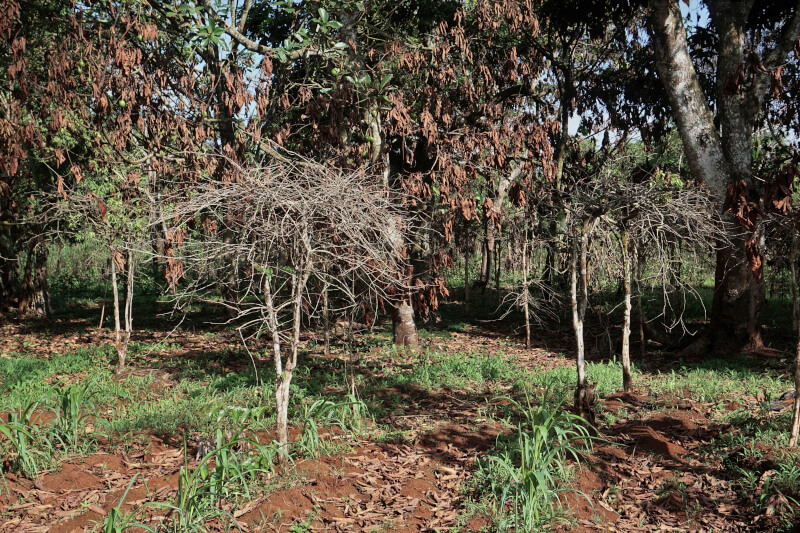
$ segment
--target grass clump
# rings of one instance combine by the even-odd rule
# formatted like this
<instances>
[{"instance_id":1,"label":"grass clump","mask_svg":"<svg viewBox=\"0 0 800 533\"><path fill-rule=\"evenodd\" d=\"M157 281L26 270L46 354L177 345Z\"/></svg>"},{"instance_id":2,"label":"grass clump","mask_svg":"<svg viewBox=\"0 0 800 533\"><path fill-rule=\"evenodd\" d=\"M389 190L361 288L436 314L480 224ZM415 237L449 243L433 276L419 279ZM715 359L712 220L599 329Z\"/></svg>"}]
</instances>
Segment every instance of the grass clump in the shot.
<instances>
[{"instance_id":1,"label":"grass clump","mask_svg":"<svg viewBox=\"0 0 800 533\"><path fill-rule=\"evenodd\" d=\"M584 449L591 445L592 438L583 419L562 409L564 399L548 406L546 393L538 406L524 405L509 399L521 416L514 435L508 438L501 438L494 453L478 461L476 478L481 496L486 496L490 503L479 506L489 516L497 532L514 531L534 531L557 519L561 513L557 494L567 489L561 488L570 473L569 460L577 458Z\"/></svg>"}]
</instances>

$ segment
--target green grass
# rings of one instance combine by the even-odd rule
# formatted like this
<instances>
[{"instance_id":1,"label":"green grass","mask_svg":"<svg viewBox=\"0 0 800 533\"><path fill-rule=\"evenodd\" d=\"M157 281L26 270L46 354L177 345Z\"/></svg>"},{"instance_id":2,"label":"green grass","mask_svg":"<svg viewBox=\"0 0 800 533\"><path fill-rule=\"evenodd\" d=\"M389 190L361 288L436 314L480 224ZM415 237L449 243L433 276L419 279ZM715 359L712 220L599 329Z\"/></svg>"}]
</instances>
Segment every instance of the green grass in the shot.
<instances>
[{"instance_id":1,"label":"green grass","mask_svg":"<svg viewBox=\"0 0 800 533\"><path fill-rule=\"evenodd\" d=\"M621 363L613 361L599 363L591 362L586 364L588 382L597 384L596 394L602 398L622 389L622 367ZM529 374L528 386L537 389L552 389L558 393L565 394L574 391L576 383L576 370L574 366L565 366L541 373L533 372ZM632 364L632 375L635 383L641 375Z\"/></svg>"},{"instance_id":2,"label":"green grass","mask_svg":"<svg viewBox=\"0 0 800 533\"><path fill-rule=\"evenodd\" d=\"M746 355L734 355L722 358L712 358L692 365L680 364L669 373L659 373L649 380L650 387L654 392L681 395L687 394L694 400L705 402L718 402L724 400L731 400L745 395L756 396L760 394L769 397L776 397L794 386L785 374L763 369L758 360Z\"/></svg>"},{"instance_id":3,"label":"green grass","mask_svg":"<svg viewBox=\"0 0 800 533\"><path fill-rule=\"evenodd\" d=\"M480 504L473 504L489 516L496 531L538 531L545 525L560 520L563 515L557 496L570 475L571 467L569 460L580 456L581 452L591 445L589 432L581 418L569 413L563 409L565 398L553 402L550 394L545 391L540 398L538 405L534 406L527 401L524 405L510 399L516 418L520 420L514 435L498 438L497 448L478 461L474 481Z\"/></svg>"}]
</instances>

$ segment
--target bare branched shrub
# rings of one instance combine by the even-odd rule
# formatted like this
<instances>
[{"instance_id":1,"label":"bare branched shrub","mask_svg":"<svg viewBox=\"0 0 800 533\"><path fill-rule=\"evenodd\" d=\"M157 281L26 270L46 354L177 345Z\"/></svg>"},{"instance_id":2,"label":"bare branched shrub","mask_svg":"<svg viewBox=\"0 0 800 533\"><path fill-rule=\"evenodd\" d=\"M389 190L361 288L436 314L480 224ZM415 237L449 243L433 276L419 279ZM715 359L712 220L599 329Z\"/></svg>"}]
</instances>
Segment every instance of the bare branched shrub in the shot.
<instances>
[{"instance_id":1,"label":"bare branched shrub","mask_svg":"<svg viewBox=\"0 0 800 533\"><path fill-rule=\"evenodd\" d=\"M71 187L64 187L62 191L43 191L37 194L42 216L43 233L52 241L73 241L90 240L108 249L107 266L104 273L112 285L114 321L115 325L116 373L120 374L125 370L127 354L133 327L133 302L136 267L140 257L152 253L147 246L147 200L138 194L140 187L145 188L147 184L132 184L122 172L114 171L106 178L116 191L125 190L125 195L110 195L113 199L110 205L91 190L86 180ZM121 309L118 279L119 273L125 277L124 301ZM102 327L105 310L105 295L99 325Z\"/></svg>"},{"instance_id":2,"label":"bare branched shrub","mask_svg":"<svg viewBox=\"0 0 800 533\"><path fill-rule=\"evenodd\" d=\"M571 194L569 205L569 221L572 237L571 286L573 323L578 351L579 392L586 387L584 375L583 326L590 281L589 259L594 258L598 268L623 281L624 293L624 309L622 355L624 371L623 384L626 390L631 388L630 365L630 341L632 278L636 261L641 257L648 257L646 273L637 280L637 286L643 282L660 287L664 294L664 308L660 317L671 316L671 322L664 324L669 332L679 327L682 335L690 333L683 319L688 295L703 303L695 287L681 276L681 267L686 261L687 255L703 255L727 245L732 233L715 209L709 193L699 185L675 186L655 177L639 184L615 179L586 181ZM667 344L669 335L663 334L657 340ZM640 322L644 322L640 296Z\"/></svg>"},{"instance_id":3,"label":"bare branched shrub","mask_svg":"<svg viewBox=\"0 0 800 533\"><path fill-rule=\"evenodd\" d=\"M198 179L172 197L167 197L162 205L163 223L170 228L173 260L187 280L179 291L184 295L214 299L221 293L228 296L221 303L234 312L231 319L248 338L263 331L271 335L277 379L278 436L281 444L287 444L287 414L290 382L296 366L302 319L318 315L322 306L321 289L335 293L340 312L368 294L374 299L389 299L397 291L405 265L398 251L401 228L406 224L388 191L379 185L381 181L363 171L344 171L298 159L297 163L277 162L261 167L246 168L225 160L231 171L227 176ZM232 275L221 277L210 276L222 264ZM221 284L229 284L228 290L222 290Z\"/></svg>"}]
</instances>

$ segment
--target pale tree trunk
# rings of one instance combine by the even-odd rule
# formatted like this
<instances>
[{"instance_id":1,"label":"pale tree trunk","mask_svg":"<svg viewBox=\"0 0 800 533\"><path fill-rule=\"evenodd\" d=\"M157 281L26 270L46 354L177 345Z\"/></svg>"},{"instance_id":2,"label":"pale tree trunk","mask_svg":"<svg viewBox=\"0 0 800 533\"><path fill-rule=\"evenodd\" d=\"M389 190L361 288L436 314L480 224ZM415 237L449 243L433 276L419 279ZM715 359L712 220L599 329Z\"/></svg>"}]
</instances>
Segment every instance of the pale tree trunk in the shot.
<instances>
[{"instance_id":1,"label":"pale tree trunk","mask_svg":"<svg viewBox=\"0 0 800 533\"><path fill-rule=\"evenodd\" d=\"M584 342L584 322L585 314L588 303L588 264L587 260L589 235L593 225L593 221L587 219L574 231L572 247L571 268L571 298L573 326L576 344L577 387L575 393L575 408L578 415L591 422L593 418L592 404L594 395L594 387L589 386L586 379L585 347ZM580 280L580 287L577 286Z\"/></svg>"},{"instance_id":2,"label":"pale tree trunk","mask_svg":"<svg viewBox=\"0 0 800 533\"><path fill-rule=\"evenodd\" d=\"M288 394L284 394L284 389L282 388L283 368L281 350L281 344L277 312L274 302L269 276L264 275L264 298L266 310L266 318L267 326L272 336L273 359L277 378L275 395L276 399L277 431L278 442L285 449L288 442L288 430L287 426L288 410L288 401L284 402L284 398L288 398Z\"/></svg>"},{"instance_id":3,"label":"pale tree trunk","mask_svg":"<svg viewBox=\"0 0 800 533\"><path fill-rule=\"evenodd\" d=\"M126 291L124 309L120 312L120 307L119 292L117 274L117 261L113 258L119 252L113 251L111 265L111 279L114 307L115 333L115 347L117 355L117 362L115 374L120 375L124 370L126 365L127 351L130 340L132 328L132 311L134 276L134 267L133 254L128 251L127 258L127 268ZM123 328L122 321L124 321L124 330Z\"/></svg>"},{"instance_id":4,"label":"pale tree trunk","mask_svg":"<svg viewBox=\"0 0 800 533\"><path fill-rule=\"evenodd\" d=\"M115 346L119 358L119 348L121 341L120 307L119 304L119 294L117 276L117 265L113 255L117 252L112 252L111 271L111 279L114 315L115 327Z\"/></svg>"},{"instance_id":5,"label":"pale tree trunk","mask_svg":"<svg viewBox=\"0 0 800 533\"><path fill-rule=\"evenodd\" d=\"M322 295L323 303L323 316L324 338L324 356L330 356L330 328L329 305L329 294L328 285L326 282L323 287Z\"/></svg>"},{"instance_id":6,"label":"pale tree trunk","mask_svg":"<svg viewBox=\"0 0 800 533\"><path fill-rule=\"evenodd\" d=\"M645 333L644 314L642 304L642 289L641 285L642 273L642 264L644 261L643 257L639 254L639 247L634 243L636 261L637 277L636 275L637 298L637 310L639 326L639 347L640 357L644 360L646 349L646 340Z\"/></svg>"},{"instance_id":7,"label":"pale tree trunk","mask_svg":"<svg viewBox=\"0 0 800 533\"><path fill-rule=\"evenodd\" d=\"M282 361L277 311L274 305L273 296L268 279L265 280L265 298L267 306L267 315L268 327L272 331L274 355L277 376L276 391L277 427L278 442L284 451L288 453L288 408L290 397L290 386L297 363L302 319L302 301L308 279L311 272L310 251L306 250L302 269L297 269L291 276L292 288L291 304L292 312L292 330L290 342L290 352L286 360ZM285 454L280 460L285 462Z\"/></svg>"},{"instance_id":8,"label":"pale tree trunk","mask_svg":"<svg viewBox=\"0 0 800 533\"><path fill-rule=\"evenodd\" d=\"M621 354L623 367L623 391L631 391L632 385L630 351L631 315L631 259L629 247L629 235L627 230L623 230L621 237L622 250L623 272L624 300L624 311Z\"/></svg>"},{"instance_id":9,"label":"pale tree trunk","mask_svg":"<svg viewBox=\"0 0 800 533\"><path fill-rule=\"evenodd\" d=\"M135 262L133 252L129 250L127 254L128 262L128 269L126 283L126 294L124 320L125 322L125 330L123 336L123 347L119 352L117 374L121 373L125 369L127 352L132 332L134 284L135 280Z\"/></svg>"},{"instance_id":10,"label":"pale tree trunk","mask_svg":"<svg viewBox=\"0 0 800 533\"><path fill-rule=\"evenodd\" d=\"M690 167L694 177L709 186L719 207L724 203L729 183L741 180L752 185L751 137L754 124L766 97L769 86L769 71L784 62L800 31L800 9L796 11L791 21L786 24L776 46L764 57L765 71L753 73L753 82L742 88L724 88L744 65L745 24L754 1L737 2L714 0L708 2L709 11L718 36L716 94L722 129L722 137L717 131L711 111L690 57L686 33L678 2L650 0L649 27L655 54L657 71L667 94ZM750 270L745 246L748 239L735 224L729 236L730 244L718 250L710 329L694 351L706 350L711 344L731 344L756 349L762 347L760 313L764 298L763 284Z\"/></svg>"},{"instance_id":11,"label":"pale tree trunk","mask_svg":"<svg viewBox=\"0 0 800 533\"><path fill-rule=\"evenodd\" d=\"M791 447L797 447L800 434L800 301L798 297L798 281L797 262L800 255L800 235L798 235L798 230L793 223L791 227L792 233L792 242L790 260L794 325L798 335L798 343L796 348L794 377L795 385L795 394L793 406L793 413L789 445Z\"/></svg>"},{"instance_id":12,"label":"pale tree trunk","mask_svg":"<svg viewBox=\"0 0 800 533\"><path fill-rule=\"evenodd\" d=\"M531 332L530 321L529 298L528 277L527 252L528 248L527 233L526 234L526 239L523 245L522 256L523 294L523 301L526 332L526 348L531 349Z\"/></svg>"}]
</instances>

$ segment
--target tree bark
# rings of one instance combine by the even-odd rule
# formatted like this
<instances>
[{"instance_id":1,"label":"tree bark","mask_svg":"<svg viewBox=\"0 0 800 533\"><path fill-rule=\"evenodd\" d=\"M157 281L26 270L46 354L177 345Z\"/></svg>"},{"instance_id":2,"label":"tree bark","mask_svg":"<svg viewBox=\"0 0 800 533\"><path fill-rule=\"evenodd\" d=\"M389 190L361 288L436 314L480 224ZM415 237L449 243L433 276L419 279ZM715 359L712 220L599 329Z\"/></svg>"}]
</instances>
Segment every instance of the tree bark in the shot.
<instances>
[{"instance_id":1,"label":"tree bark","mask_svg":"<svg viewBox=\"0 0 800 533\"><path fill-rule=\"evenodd\" d=\"M742 180L752 186L751 136L755 119L765 100L769 74L754 74L754 82L745 90L730 88L730 82L737 70L743 68L744 27L753 2L709 1L709 10L718 35L716 97L723 134L718 134L706 96L703 92L690 55L679 2L650 0L649 28L655 53L657 71L667 94L693 176L708 185L719 207L724 203L729 183ZM746 243L748 238L736 224L731 224L730 245L718 248L710 331L705 335L705 346L734 343L733 348L758 348L762 346L761 337L760 312L764 297L763 284L752 275L747 257ZM776 50L770 53L769 63L785 57L800 30L800 15L796 14L785 28ZM732 216L726 215L727 219L733 223Z\"/></svg>"},{"instance_id":2,"label":"tree bark","mask_svg":"<svg viewBox=\"0 0 800 533\"><path fill-rule=\"evenodd\" d=\"M635 243L634 245L636 261L636 267L637 273L636 278L637 298L636 296L637 307L639 338L639 349L640 357L644 360L646 349L646 345L644 313L642 305L642 289L641 285L642 273L642 264L644 261L640 252L641 248Z\"/></svg>"},{"instance_id":3,"label":"tree bark","mask_svg":"<svg viewBox=\"0 0 800 533\"><path fill-rule=\"evenodd\" d=\"M470 297L469 274L469 250L465 250L464 257L464 287L465 309L465 313L468 317L470 314Z\"/></svg>"},{"instance_id":4,"label":"tree bark","mask_svg":"<svg viewBox=\"0 0 800 533\"><path fill-rule=\"evenodd\" d=\"M527 254L528 247L527 236L526 232L526 240L523 245L522 256L523 294L523 301L526 332L526 348L531 349L531 332L530 321L529 298L528 275Z\"/></svg>"},{"instance_id":5,"label":"tree bark","mask_svg":"<svg viewBox=\"0 0 800 533\"><path fill-rule=\"evenodd\" d=\"M124 370L126 366L127 351L130 340L132 328L132 309L134 274L134 269L132 253L128 252L127 256L127 266L126 293L125 297L124 308L121 313L120 308L119 292L117 274L117 263L114 259L114 254L119 253L112 250L111 273L111 279L114 307L115 333L115 347L117 355L117 362L115 372L116 375L120 375ZM123 325L121 321L124 321L124 329Z\"/></svg>"},{"instance_id":6,"label":"tree bark","mask_svg":"<svg viewBox=\"0 0 800 533\"><path fill-rule=\"evenodd\" d=\"M485 288L491 281L494 264L496 261L496 243L499 237L500 229L497 225L493 223L493 219L500 220L504 199L508 189L517 178L521 172L521 167L517 166L508 176L501 178L495 191L492 200L491 210L484 214L484 238L482 250L483 254L481 266L481 271L478 283L480 287Z\"/></svg>"},{"instance_id":7,"label":"tree bark","mask_svg":"<svg viewBox=\"0 0 800 533\"><path fill-rule=\"evenodd\" d=\"M496 229L489 216L484 216L484 236L482 248L481 272L478 280L478 284L483 290L487 287L489 283L493 269L495 250L495 243Z\"/></svg>"},{"instance_id":8,"label":"tree bark","mask_svg":"<svg viewBox=\"0 0 800 533\"><path fill-rule=\"evenodd\" d=\"M797 262L800 255L800 236L797 228L792 225L792 241L790 259L790 266L792 290L792 299L794 324L798 337L798 342L796 347L794 376L795 386L795 394L793 406L793 414L790 435L789 447L797 447L800 434L800 300L798 297L798 281Z\"/></svg>"},{"instance_id":9,"label":"tree bark","mask_svg":"<svg viewBox=\"0 0 800 533\"><path fill-rule=\"evenodd\" d=\"M29 245L18 309L21 315L32 315L42 318L52 315L51 299L48 282L47 255L47 249L41 237L36 237Z\"/></svg>"},{"instance_id":10,"label":"tree bark","mask_svg":"<svg viewBox=\"0 0 800 533\"><path fill-rule=\"evenodd\" d=\"M127 253L127 266L128 268L126 282L126 295L124 313L124 318L125 328L122 334L121 345L118 344L118 362L116 373L118 375L122 373L126 366L127 350L129 345L132 332L133 308L133 292L135 280L135 263L133 253L129 250ZM118 343L120 340L118 336Z\"/></svg>"},{"instance_id":11,"label":"tree bark","mask_svg":"<svg viewBox=\"0 0 800 533\"><path fill-rule=\"evenodd\" d=\"M16 289L17 275L17 264L16 255L11 246L6 246L1 236L0 239L0 314L14 307L15 303L19 296Z\"/></svg>"},{"instance_id":12,"label":"tree bark","mask_svg":"<svg viewBox=\"0 0 800 533\"><path fill-rule=\"evenodd\" d=\"M330 356L330 328L329 305L329 295L328 284L325 283L322 290L323 310L324 344L324 356Z\"/></svg>"},{"instance_id":13,"label":"tree bark","mask_svg":"<svg viewBox=\"0 0 800 533\"><path fill-rule=\"evenodd\" d=\"M575 393L575 409L577 414L590 422L594 422L594 414L592 406L594 399L594 387L588 384L586 378L585 348L584 341L584 323L585 313L588 303L588 268L587 259L589 234L593 225L593 221L587 219L574 231L573 238L571 260L571 298L573 326L576 344L577 387ZM580 279L580 295L578 284Z\"/></svg>"},{"instance_id":14,"label":"tree bark","mask_svg":"<svg viewBox=\"0 0 800 533\"><path fill-rule=\"evenodd\" d=\"M291 276L291 292L292 325L290 341L290 352L285 361L282 360L280 335L278 318L269 276L265 276L264 295L267 313L267 325L272 334L273 342L273 353L277 376L276 387L277 434L279 444L284 452L288 452L288 408L290 396L290 386L293 376L293 372L297 366L302 318L302 307L303 297L312 269L310 249L306 248L303 252L302 262ZM281 457L281 462L285 462L288 456L284 453ZM303 244L307 247L308 239L304 235Z\"/></svg>"},{"instance_id":15,"label":"tree bark","mask_svg":"<svg viewBox=\"0 0 800 533\"><path fill-rule=\"evenodd\" d=\"M114 252L112 250L111 273L111 279L113 302L115 329L115 346L119 358L119 348L121 341L120 307L119 306L119 295L117 275L117 266L113 256Z\"/></svg>"},{"instance_id":16,"label":"tree bark","mask_svg":"<svg viewBox=\"0 0 800 533\"><path fill-rule=\"evenodd\" d=\"M414 313L413 306L405 300L400 303L395 305L393 309L393 320L394 346L408 348L415 350L419 350L419 343L416 326L414 320Z\"/></svg>"},{"instance_id":17,"label":"tree bark","mask_svg":"<svg viewBox=\"0 0 800 533\"><path fill-rule=\"evenodd\" d=\"M496 253L495 254L495 267L494 271L495 283L495 292L499 295L500 287L500 283L501 263L502 257L501 253L502 251L502 247L497 248L497 241L495 244Z\"/></svg>"},{"instance_id":18,"label":"tree bark","mask_svg":"<svg viewBox=\"0 0 800 533\"><path fill-rule=\"evenodd\" d=\"M631 391L632 385L630 351L631 317L631 262L629 246L629 236L627 230L624 230L621 237L623 269L624 307L622 342L621 354L623 367L623 391Z\"/></svg>"}]
</instances>

